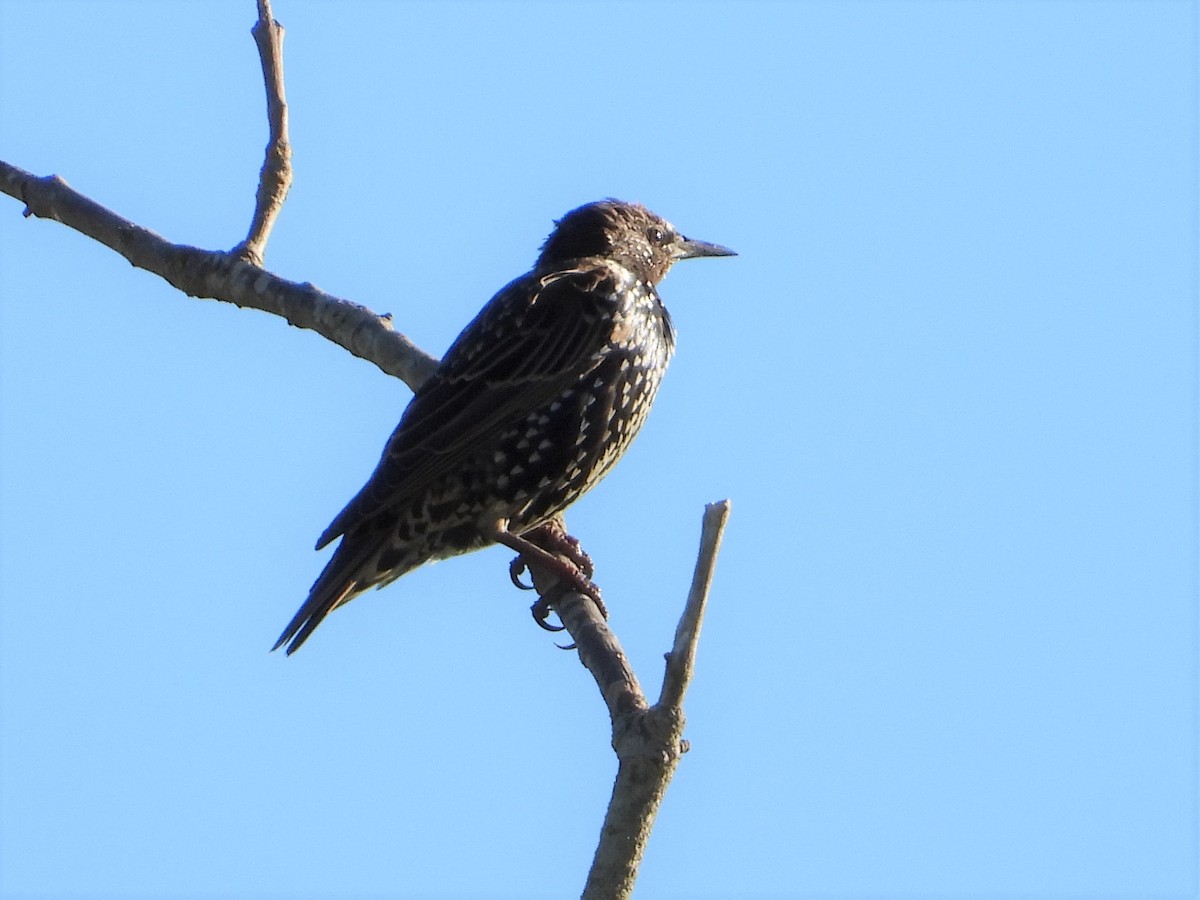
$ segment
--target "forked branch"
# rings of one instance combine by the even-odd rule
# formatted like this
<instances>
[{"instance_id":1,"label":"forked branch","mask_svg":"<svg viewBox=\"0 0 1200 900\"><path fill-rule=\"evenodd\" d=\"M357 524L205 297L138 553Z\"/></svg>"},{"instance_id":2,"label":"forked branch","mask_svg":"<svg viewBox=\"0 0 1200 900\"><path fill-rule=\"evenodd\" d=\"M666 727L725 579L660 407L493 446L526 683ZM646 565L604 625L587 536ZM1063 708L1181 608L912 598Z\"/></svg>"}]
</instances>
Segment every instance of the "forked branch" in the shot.
<instances>
[{"instance_id":1,"label":"forked branch","mask_svg":"<svg viewBox=\"0 0 1200 900\"><path fill-rule=\"evenodd\" d=\"M269 131L269 137L259 182L254 213L247 238L234 249L234 254L260 267L263 263L266 243L292 182L291 148L288 133L288 112L284 88L282 45L285 32L281 24L273 19L269 0L257 0L259 17L252 31L259 53L265 86Z\"/></svg>"},{"instance_id":2,"label":"forked branch","mask_svg":"<svg viewBox=\"0 0 1200 900\"><path fill-rule=\"evenodd\" d=\"M260 53L267 97L269 137L248 238L230 252L204 249L173 243L152 231L130 221L71 188L60 176L39 177L0 160L0 191L25 203L24 215L53 219L118 252L134 265L159 276L189 296L219 300L281 316L294 326L310 329L415 389L433 373L438 361L393 329L391 314L380 315L362 305L327 294L311 284L288 281L262 268L261 262L268 236L291 183L290 147L287 135L287 112L283 82L282 44L283 28L272 18L269 0L258 0L259 18L252 31Z\"/></svg>"},{"instance_id":3,"label":"forked branch","mask_svg":"<svg viewBox=\"0 0 1200 900\"><path fill-rule=\"evenodd\" d=\"M688 744L682 738L685 721L682 703L693 674L698 641L719 548L730 508L728 499L706 506L698 557L686 605L677 628L673 646L666 656L666 670L658 704L650 706L620 644L595 604L581 593L568 593L555 599L557 578L547 571L531 568L534 584L543 598L548 598L578 648L580 661L591 673L609 710L612 729L612 744L618 758L618 773L583 896L587 900L630 897L655 818L675 769Z\"/></svg>"}]
</instances>

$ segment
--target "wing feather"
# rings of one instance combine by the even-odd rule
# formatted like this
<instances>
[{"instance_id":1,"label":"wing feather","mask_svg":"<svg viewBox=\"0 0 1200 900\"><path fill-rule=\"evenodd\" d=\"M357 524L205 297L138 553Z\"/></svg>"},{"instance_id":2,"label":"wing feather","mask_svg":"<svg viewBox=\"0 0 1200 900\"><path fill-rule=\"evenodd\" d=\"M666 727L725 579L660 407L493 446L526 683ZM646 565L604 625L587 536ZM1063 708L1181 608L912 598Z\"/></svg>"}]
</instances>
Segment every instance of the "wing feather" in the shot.
<instances>
[{"instance_id":1,"label":"wing feather","mask_svg":"<svg viewBox=\"0 0 1200 900\"><path fill-rule=\"evenodd\" d=\"M492 299L454 342L434 375L415 394L392 435L372 477L317 541L318 549L382 511L415 499L434 481L491 442L499 432L566 391L602 361L613 322L618 293L615 273L603 262L539 277L532 273L510 284Z\"/></svg>"}]
</instances>

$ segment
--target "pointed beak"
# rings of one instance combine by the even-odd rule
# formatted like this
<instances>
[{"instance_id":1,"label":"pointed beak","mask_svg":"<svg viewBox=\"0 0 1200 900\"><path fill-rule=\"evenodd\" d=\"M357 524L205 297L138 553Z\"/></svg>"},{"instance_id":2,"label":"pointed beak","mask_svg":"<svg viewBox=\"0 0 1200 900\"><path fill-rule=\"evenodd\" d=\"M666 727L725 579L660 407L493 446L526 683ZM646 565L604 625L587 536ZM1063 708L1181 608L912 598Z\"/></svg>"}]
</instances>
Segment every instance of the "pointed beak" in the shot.
<instances>
[{"instance_id":1,"label":"pointed beak","mask_svg":"<svg viewBox=\"0 0 1200 900\"><path fill-rule=\"evenodd\" d=\"M682 238L677 244L673 256L675 260L702 257L737 256L736 252L720 245L692 239Z\"/></svg>"}]
</instances>

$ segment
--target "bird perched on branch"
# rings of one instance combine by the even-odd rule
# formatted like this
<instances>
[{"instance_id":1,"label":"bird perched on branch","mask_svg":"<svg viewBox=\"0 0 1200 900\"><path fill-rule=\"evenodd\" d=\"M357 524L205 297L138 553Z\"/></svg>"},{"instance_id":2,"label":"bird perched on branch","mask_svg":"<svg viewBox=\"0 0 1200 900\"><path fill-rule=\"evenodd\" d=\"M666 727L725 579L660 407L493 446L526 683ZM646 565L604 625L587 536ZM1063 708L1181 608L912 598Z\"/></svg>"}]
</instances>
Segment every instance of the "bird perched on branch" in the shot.
<instances>
[{"instance_id":1,"label":"bird perched on branch","mask_svg":"<svg viewBox=\"0 0 1200 900\"><path fill-rule=\"evenodd\" d=\"M534 268L498 292L452 344L433 376L415 392L370 479L318 539L318 550L340 536L338 547L273 649L288 643L287 654L294 652L330 612L368 589L388 584L421 564L500 543L519 551L526 560L545 563L557 559L529 538L602 478L625 451L644 422L674 348L674 330L655 288L676 261L695 257L735 255L724 247L682 237L671 224L637 204L606 200L582 206L564 215L543 245ZM600 600L583 571L570 580Z\"/></svg>"}]
</instances>

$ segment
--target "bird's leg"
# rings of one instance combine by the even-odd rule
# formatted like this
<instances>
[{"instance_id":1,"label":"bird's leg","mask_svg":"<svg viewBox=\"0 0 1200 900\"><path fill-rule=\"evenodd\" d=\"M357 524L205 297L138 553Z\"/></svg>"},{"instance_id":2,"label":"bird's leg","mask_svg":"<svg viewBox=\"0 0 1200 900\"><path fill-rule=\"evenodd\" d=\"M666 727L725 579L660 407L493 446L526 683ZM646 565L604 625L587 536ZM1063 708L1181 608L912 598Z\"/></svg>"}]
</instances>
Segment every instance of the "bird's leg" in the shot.
<instances>
[{"instance_id":1,"label":"bird's leg","mask_svg":"<svg viewBox=\"0 0 1200 900\"><path fill-rule=\"evenodd\" d=\"M531 564L543 567L559 577L559 583L564 589L573 588L593 600L603 617L607 618L607 610L600 595L600 590L588 577L592 570L591 561L579 546L577 541L560 528L547 542L555 549L572 548L574 552L563 549L564 559L528 537L511 532L501 523L497 523L488 533L491 539L518 552L520 556L510 567L510 576L520 587L519 575ZM533 615L546 628L545 619L559 592L553 590L534 604ZM543 538L542 527L526 533L535 538ZM561 630L551 626L550 630Z\"/></svg>"},{"instance_id":2,"label":"bird's leg","mask_svg":"<svg viewBox=\"0 0 1200 900\"><path fill-rule=\"evenodd\" d=\"M567 532L562 517L558 516L521 535L536 545L550 552L567 557L590 582L594 572L593 560L583 549L579 540ZM530 609L538 626L550 631L563 631L563 626L552 626L547 622L554 602L565 592L565 584L561 581L543 597L539 597ZM513 577L520 587L519 574L526 568L523 556L518 556L513 562L520 567ZM598 597L592 596L602 615L607 618L607 609ZM561 649L573 649L575 645L570 643Z\"/></svg>"}]
</instances>

